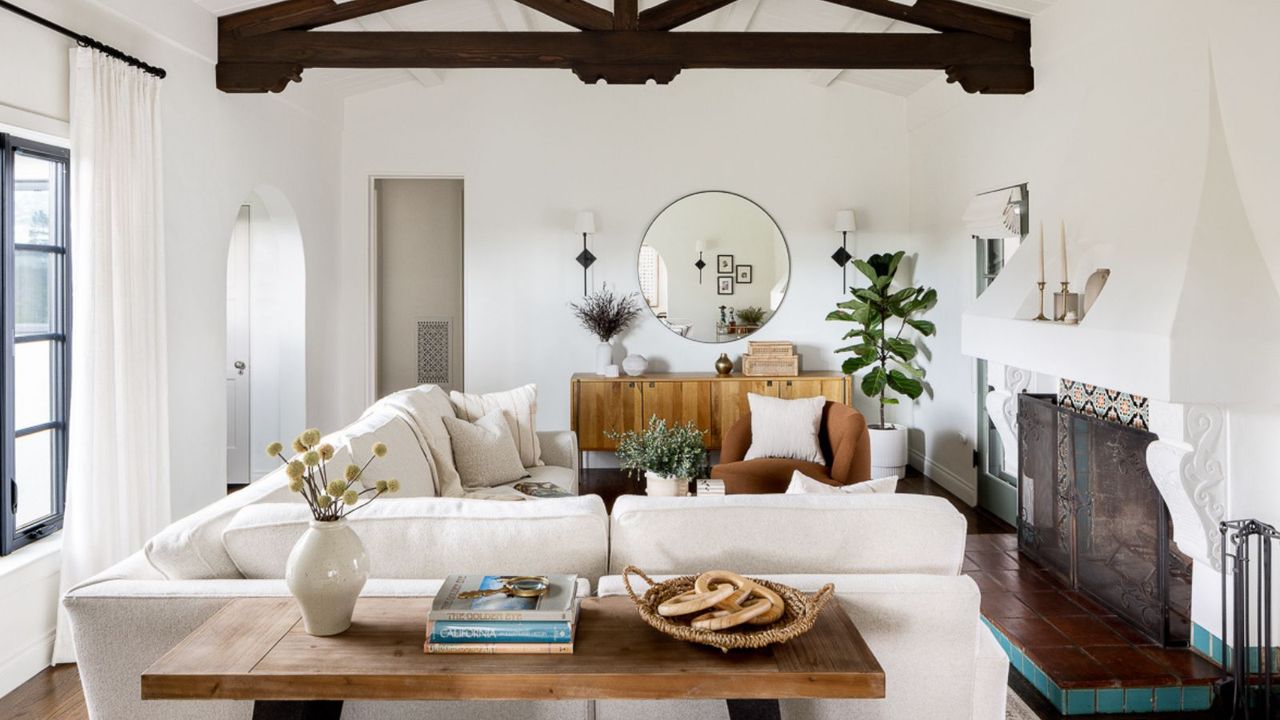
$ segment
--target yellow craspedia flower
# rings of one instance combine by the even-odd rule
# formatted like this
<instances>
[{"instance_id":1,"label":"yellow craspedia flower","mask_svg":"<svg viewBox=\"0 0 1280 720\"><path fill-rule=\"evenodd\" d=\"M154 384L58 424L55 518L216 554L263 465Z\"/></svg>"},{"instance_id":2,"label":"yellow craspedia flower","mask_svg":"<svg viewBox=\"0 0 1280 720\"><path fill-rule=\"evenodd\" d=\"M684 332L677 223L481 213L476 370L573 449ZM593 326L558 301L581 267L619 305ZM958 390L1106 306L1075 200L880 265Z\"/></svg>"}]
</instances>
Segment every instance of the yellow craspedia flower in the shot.
<instances>
[{"instance_id":1,"label":"yellow craspedia flower","mask_svg":"<svg viewBox=\"0 0 1280 720\"><path fill-rule=\"evenodd\" d=\"M347 487L346 483L341 480L335 479L329 482L326 488L327 494L334 497L342 497L346 491Z\"/></svg>"},{"instance_id":2,"label":"yellow craspedia flower","mask_svg":"<svg viewBox=\"0 0 1280 720\"><path fill-rule=\"evenodd\" d=\"M389 492L394 493L399 491L400 487L400 480L392 478L386 481Z\"/></svg>"},{"instance_id":3,"label":"yellow craspedia flower","mask_svg":"<svg viewBox=\"0 0 1280 720\"><path fill-rule=\"evenodd\" d=\"M308 447L313 447L319 443L322 437L320 429L315 428L311 428L304 431L301 436L302 442Z\"/></svg>"},{"instance_id":4,"label":"yellow craspedia flower","mask_svg":"<svg viewBox=\"0 0 1280 720\"><path fill-rule=\"evenodd\" d=\"M292 478L289 483L289 488L292 492L299 493L302 491L304 484L302 479L299 477L297 478Z\"/></svg>"},{"instance_id":5,"label":"yellow craspedia flower","mask_svg":"<svg viewBox=\"0 0 1280 720\"><path fill-rule=\"evenodd\" d=\"M314 467L319 465L321 461L320 454L313 450L306 452L303 456L303 461L307 466Z\"/></svg>"},{"instance_id":6,"label":"yellow craspedia flower","mask_svg":"<svg viewBox=\"0 0 1280 720\"><path fill-rule=\"evenodd\" d=\"M324 509L329 508L332 504L333 498L327 495L321 495L316 499L316 503L319 508Z\"/></svg>"},{"instance_id":7,"label":"yellow craspedia flower","mask_svg":"<svg viewBox=\"0 0 1280 720\"><path fill-rule=\"evenodd\" d=\"M344 476L348 482L354 481L360 474L360 470L359 466L350 463L345 469Z\"/></svg>"},{"instance_id":8,"label":"yellow craspedia flower","mask_svg":"<svg viewBox=\"0 0 1280 720\"><path fill-rule=\"evenodd\" d=\"M333 458L335 454L335 449L331 444L325 443L318 448L318 451L324 460L329 460Z\"/></svg>"},{"instance_id":9,"label":"yellow craspedia flower","mask_svg":"<svg viewBox=\"0 0 1280 720\"><path fill-rule=\"evenodd\" d=\"M380 458L384 457L388 451L386 444L382 442L376 442L372 447L372 451L374 455Z\"/></svg>"},{"instance_id":10,"label":"yellow craspedia flower","mask_svg":"<svg viewBox=\"0 0 1280 720\"><path fill-rule=\"evenodd\" d=\"M290 461L286 468L286 475L291 479L300 479L303 475L305 471L305 465L297 459Z\"/></svg>"},{"instance_id":11,"label":"yellow craspedia flower","mask_svg":"<svg viewBox=\"0 0 1280 720\"><path fill-rule=\"evenodd\" d=\"M355 490L348 490L343 494L342 499L345 505L352 506L358 502L359 496Z\"/></svg>"},{"instance_id":12,"label":"yellow craspedia flower","mask_svg":"<svg viewBox=\"0 0 1280 720\"><path fill-rule=\"evenodd\" d=\"M376 489L379 493L384 493L388 491L389 485L387 481L383 480L378 480L375 485Z\"/></svg>"},{"instance_id":13,"label":"yellow craspedia flower","mask_svg":"<svg viewBox=\"0 0 1280 720\"><path fill-rule=\"evenodd\" d=\"M283 450L283 445L279 442L271 442L266 449L266 453L268 457L277 457Z\"/></svg>"}]
</instances>

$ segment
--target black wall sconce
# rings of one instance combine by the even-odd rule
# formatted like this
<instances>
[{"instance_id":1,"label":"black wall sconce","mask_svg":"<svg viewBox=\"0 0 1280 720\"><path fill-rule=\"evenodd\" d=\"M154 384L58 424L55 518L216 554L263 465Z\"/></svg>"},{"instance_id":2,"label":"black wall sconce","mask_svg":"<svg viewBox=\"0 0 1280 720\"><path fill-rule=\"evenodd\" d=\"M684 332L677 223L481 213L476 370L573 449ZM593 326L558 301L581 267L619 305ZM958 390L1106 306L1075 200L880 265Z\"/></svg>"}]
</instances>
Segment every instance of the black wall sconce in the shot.
<instances>
[{"instance_id":1,"label":"black wall sconce","mask_svg":"<svg viewBox=\"0 0 1280 720\"><path fill-rule=\"evenodd\" d=\"M854 257L848 250L848 234L857 230L855 214L853 210L842 210L836 213L835 230L842 234L842 244L831 257L834 262L842 268L842 292L847 294L849 289L847 278L847 266Z\"/></svg>"},{"instance_id":2,"label":"black wall sconce","mask_svg":"<svg viewBox=\"0 0 1280 720\"><path fill-rule=\"evenodd\" d=\"M576 229L583 237L583 248L581 253L576 257L576 261L583 267L583 293L585 297L588 293L588 271L598 258L587 248L588 236L596 233L596 219L593 211L580 211L577 216Z\"/></svg>"},{"instance_id":3,"label":"black wall sconce","mask_svg":"<svg viewBox=\"0 0 1280 720\"><path fill-rule=\"evenodd\" d=\"M694 264L699 273L699 284L701 285L703 281L703 272L707 264L704 261L703 257L706 247L706 242L703 240L698 240L696 246L698 254L698 259Z\"/></svg>"}]
</instances>

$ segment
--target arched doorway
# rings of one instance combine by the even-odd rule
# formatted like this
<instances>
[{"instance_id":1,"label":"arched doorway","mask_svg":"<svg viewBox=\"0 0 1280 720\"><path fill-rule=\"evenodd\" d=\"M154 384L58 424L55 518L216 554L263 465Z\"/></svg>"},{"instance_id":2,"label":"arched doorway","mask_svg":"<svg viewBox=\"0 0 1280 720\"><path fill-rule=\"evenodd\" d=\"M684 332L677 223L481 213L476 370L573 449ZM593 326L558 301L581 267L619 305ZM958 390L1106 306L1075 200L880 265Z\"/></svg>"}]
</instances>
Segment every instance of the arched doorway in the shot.
<instances>
[{"instance_id":1,"label":"arched doorway","mask_svg":"<svg viewBox=\"0 0 1280 720\"><path fill-rule=\"evenodd\" d=\"M279 465L261 451L271 441L296 436L305 424L305 342L306 284L303 242L294 211L282 192L265 185L254 190L239 207L228 251L226 350L227 453L227 484L244 484L260 478Z\"/></svg>"}]
</instances>

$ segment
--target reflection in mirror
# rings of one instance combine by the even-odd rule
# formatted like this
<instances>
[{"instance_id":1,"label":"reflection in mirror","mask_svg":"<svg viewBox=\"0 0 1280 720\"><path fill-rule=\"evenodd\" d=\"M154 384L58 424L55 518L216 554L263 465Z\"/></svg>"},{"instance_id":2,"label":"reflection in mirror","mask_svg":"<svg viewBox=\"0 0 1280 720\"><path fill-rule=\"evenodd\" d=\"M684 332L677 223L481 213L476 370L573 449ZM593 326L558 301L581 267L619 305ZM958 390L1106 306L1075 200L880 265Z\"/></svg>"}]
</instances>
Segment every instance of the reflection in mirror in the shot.
<instances>
[{"instance_id":1,"label":"reflection in mirror","mask_svg":"<svg viewBox=\"0 0 1280 720\"><path fill-rule=\"evenodd\" d=\"M666 207L647 229L638 256L639 287L647 305L670 330L684 337L703 342L729 342L749 336L766 324L782 303L789 283L789 253L781 229L762 207L741 196L728 192L706 191L687 196Z\"/></svg>"}]
</instances>

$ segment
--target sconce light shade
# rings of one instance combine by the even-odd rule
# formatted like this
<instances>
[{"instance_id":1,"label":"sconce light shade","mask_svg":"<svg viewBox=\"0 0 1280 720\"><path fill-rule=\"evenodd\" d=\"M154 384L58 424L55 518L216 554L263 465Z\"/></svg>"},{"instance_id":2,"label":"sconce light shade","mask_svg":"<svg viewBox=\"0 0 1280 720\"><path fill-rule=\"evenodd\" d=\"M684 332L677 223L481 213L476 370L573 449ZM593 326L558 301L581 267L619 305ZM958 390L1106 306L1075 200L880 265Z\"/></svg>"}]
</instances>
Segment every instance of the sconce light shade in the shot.
<instances>
[{"instance_id":1,"label":"sconce light shade","mask_svg":"<svg viewBox=\"0 0 1280 720\"><path fill-rule=\"evenodd\" d=\"M695 250L700 254L705 252L707 248L707 241L704 239L700 239L696 241Z\"/></svg>"},{"instance_id":2,"label":"sconce light shade","mask_svg":"<svg viewBox=\"0 0 1280 720\"><path fill-rule=\"evenodd\" d=\"M855 214L853 210L842 210L836 213L835 226L834 228L836 232L856 232L857 228Z\"/></svg>"},{"instance_id":3,"label":"sconce light shade","mask_svg":"<svg viewBox=\"0 0 1280 720\"><path fill-rule=\"evenodd\" d=\"M576 225L576 232L579 234L594 234L597 232L596 219L594 211L580 211L577 216Z\"/></svg>"}]
</instances>

